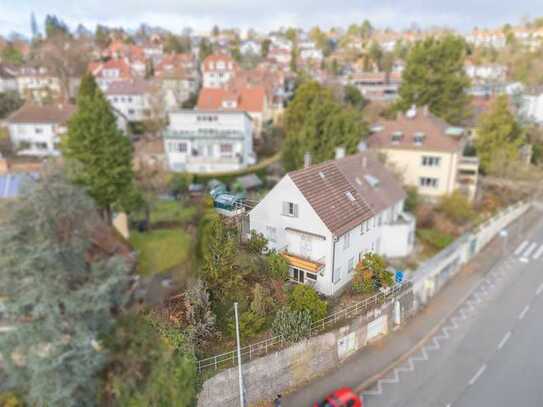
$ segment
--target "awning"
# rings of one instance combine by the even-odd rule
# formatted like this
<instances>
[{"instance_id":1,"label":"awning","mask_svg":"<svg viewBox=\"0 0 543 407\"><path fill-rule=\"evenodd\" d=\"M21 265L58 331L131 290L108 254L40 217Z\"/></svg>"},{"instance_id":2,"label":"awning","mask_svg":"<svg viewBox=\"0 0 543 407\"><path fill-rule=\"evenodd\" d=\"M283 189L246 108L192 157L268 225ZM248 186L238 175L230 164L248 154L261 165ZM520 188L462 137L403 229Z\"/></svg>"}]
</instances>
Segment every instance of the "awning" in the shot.
<instances>
[{"instance_id":1,"label":"awning","mask_svg":"<svg viewBox=\"0 0 543 407\"><path fill-rule=\"evenodd\" d=\"M318 273L324 266L324 265L315 261L310 260L306 259L287 253L283 252L282 255L287 261L288 265L293 267L314 273Z\"/></svg>"}]
</instances>

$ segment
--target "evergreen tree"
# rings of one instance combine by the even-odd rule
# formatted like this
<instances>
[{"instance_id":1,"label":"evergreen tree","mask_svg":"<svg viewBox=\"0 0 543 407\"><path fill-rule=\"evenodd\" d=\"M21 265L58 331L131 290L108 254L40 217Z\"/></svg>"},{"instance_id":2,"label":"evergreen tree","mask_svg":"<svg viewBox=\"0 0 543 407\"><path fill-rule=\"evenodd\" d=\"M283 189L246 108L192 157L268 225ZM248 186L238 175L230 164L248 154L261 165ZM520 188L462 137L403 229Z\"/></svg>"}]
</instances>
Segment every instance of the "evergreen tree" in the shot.
<instances>
[{"instance_id":1,"label":"evergreen tree","mask_svg":"<svg viewBox=\"0 0 543 407\"><path fill-rule=\"evenodd\" d=\"M69 29L65 22L58 18L57 16L48 14L45 19L45 28L46 38L50 38L54 37L58 35L70 35Z\"/></svg>"},{"instance_id":2,"label":"evergreen tree","mask_svg":"<svg viewBox=\"0 0 543 407\"><path fill-rule=\"evenodd\" d=\"M6 320L17 328L0 334L0 351L11 382L25 397L28 405L43 406L96 406L98 375L108 358L100 339L113 329L115 315L125 302L129 279L127 265L122 258L98 258L95 254L93 263L88 260L91 239L100 222L93 202L81 189L71 184L56 170L41 175L40 180L26 186L17 204L6 207L3 213L5 223L0 229L0 279L1 295L6 297Z\"/></svg>"},{"instance_id":3,"label":"evergreen tree","mask_svg":"<svg viewBox=\"0 0 543 407\"><path fill-rule=\"evenodd\" d=\"M111 222L111 213L113 208L130 210L131 198L136 198L132 165L132 148L128 139L117 126L116 118L111 109L109 103L96 85L94 79L91 75L86 75L83 79L80 92L77 99L77 111L70 119L68 125L68 133L63 145L63 151L65 158L72 161L73 178L75 182L86 187L89 194L93 197L107 220Z\"/></svg>"},{"instance_id":4,"label":"evergreen tree","mask_svg":"<svg viewBox=\"0 0 543 407\"><path fill-rule=\"evenodd\" d=\"M36 39L39 35L39 29L36 20L34 12L32 12L31 15L31 21L30 23L31 27L32 39Z\"/></svg>"},{"instance_id":5,"label":"evergreen tree","mask_svg":"<svg viewBox=\"0 0 543 407\"><path fill-rule=\"evenodd\" d=\"M500 95L494 102L488 112L482 115L476 131L475 145L480 162L481 169L485 172L495 172L505 165L510 164L518 159L519 150L524 141L524 134L523 130L509 109L507 95Z\"/></svg>"},{"instance_id":6,"label":"evergreen tree","mask_svg":"<svg viewBox=\"0 0 543 407\"><path fill-rule=\"evenodd\" d=\"M449 35L439 39L432 37L420 42L416 43L409 53L405 69L402 76L402 83L400 87L397 107L405 111L413 105L422 106L428 106L432 113L452 124L460 124L469 114L469 97L466 91L470 85L470 81L464 69L466 46L465 42L462 38Z\"/></svg>"},{"instance_id":7,"label":"evergreen tree","mask_svg":"<svg viewBox=\"0 0 543 407\"><path fill-rule=\"evenodd\" d=\"M316 163L335 158L335 148L341 146L345 148L348 154L356 152L359 143L363 137L367 136L368 131L358 112L348 107L342 106L334 97L331 91L316 82L308 82L299 86L293 99L286 111L285 118L286 140L284 145L282 158L284 166L288 170L300 168L303 164L304 153L309 152L312 156L312 161Z\"/></svg>"}]
</instances>

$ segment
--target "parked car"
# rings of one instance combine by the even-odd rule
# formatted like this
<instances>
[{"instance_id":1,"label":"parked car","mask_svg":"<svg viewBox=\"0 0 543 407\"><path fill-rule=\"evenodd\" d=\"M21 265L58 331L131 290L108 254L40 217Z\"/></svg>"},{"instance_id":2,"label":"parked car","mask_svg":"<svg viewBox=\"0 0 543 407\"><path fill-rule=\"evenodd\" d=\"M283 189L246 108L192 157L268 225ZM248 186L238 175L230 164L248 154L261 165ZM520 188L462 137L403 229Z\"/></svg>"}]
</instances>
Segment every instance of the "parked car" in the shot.
<instances>
[{"instance_id":1,"label":"parked car","mask_svg":"<svg viewBox=\"0 0 543 407\"><path fill-rule=\"evenodd\" d=\"M347 387L342 388L338 389L325 398L322 402L318 402L314 404L314 407L363 407L363 401L352 389Z\"/></svg>"}]
</instances>

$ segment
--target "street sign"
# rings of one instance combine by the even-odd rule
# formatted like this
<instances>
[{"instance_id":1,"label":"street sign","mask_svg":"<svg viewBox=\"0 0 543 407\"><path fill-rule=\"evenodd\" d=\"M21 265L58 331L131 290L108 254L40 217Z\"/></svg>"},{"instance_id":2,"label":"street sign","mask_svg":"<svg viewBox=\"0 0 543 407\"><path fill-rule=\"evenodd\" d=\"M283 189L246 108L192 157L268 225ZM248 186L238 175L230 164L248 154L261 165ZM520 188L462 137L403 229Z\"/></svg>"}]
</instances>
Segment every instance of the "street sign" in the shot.
<instances>
[{"instance_id":1,"label":"street sign","mask_svg":"<svg viewBox=\"0 0 543 407\"><path fill-rule=\"evenodd\" d=\"M396 271L395 275L395 279L396 283L402 283L402 282L404 278L404 272L402 271Z\"/></svg>"}]
</instances>

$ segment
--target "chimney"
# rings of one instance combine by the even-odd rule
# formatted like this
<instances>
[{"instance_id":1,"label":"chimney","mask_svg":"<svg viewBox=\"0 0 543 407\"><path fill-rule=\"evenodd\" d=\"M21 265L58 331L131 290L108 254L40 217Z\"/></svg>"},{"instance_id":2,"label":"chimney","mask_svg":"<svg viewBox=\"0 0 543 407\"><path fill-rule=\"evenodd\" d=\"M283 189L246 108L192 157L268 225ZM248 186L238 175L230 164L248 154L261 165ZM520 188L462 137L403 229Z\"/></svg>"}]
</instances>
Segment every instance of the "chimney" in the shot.
<instances>
[{"instance_id":1,"label":"chimney","mask_svg":"<svg viewBox=\"0 0 543 407\"><path fill-rule=\"evenodd\" d=\"M304 168L309 168L311 165L311 154L309 152L305 152L304 157Z\"/></svg>"},{"instance_id":2,"label":"chimney","mask_svg":"<svg viewBox=\"0 0 543 407\"><path fill-rule=\"evenodd\" d=\"M345 148L342 146L335 148L335 158L336 160L344 158L346 153Z\"/></svg>"}]
</instances>

